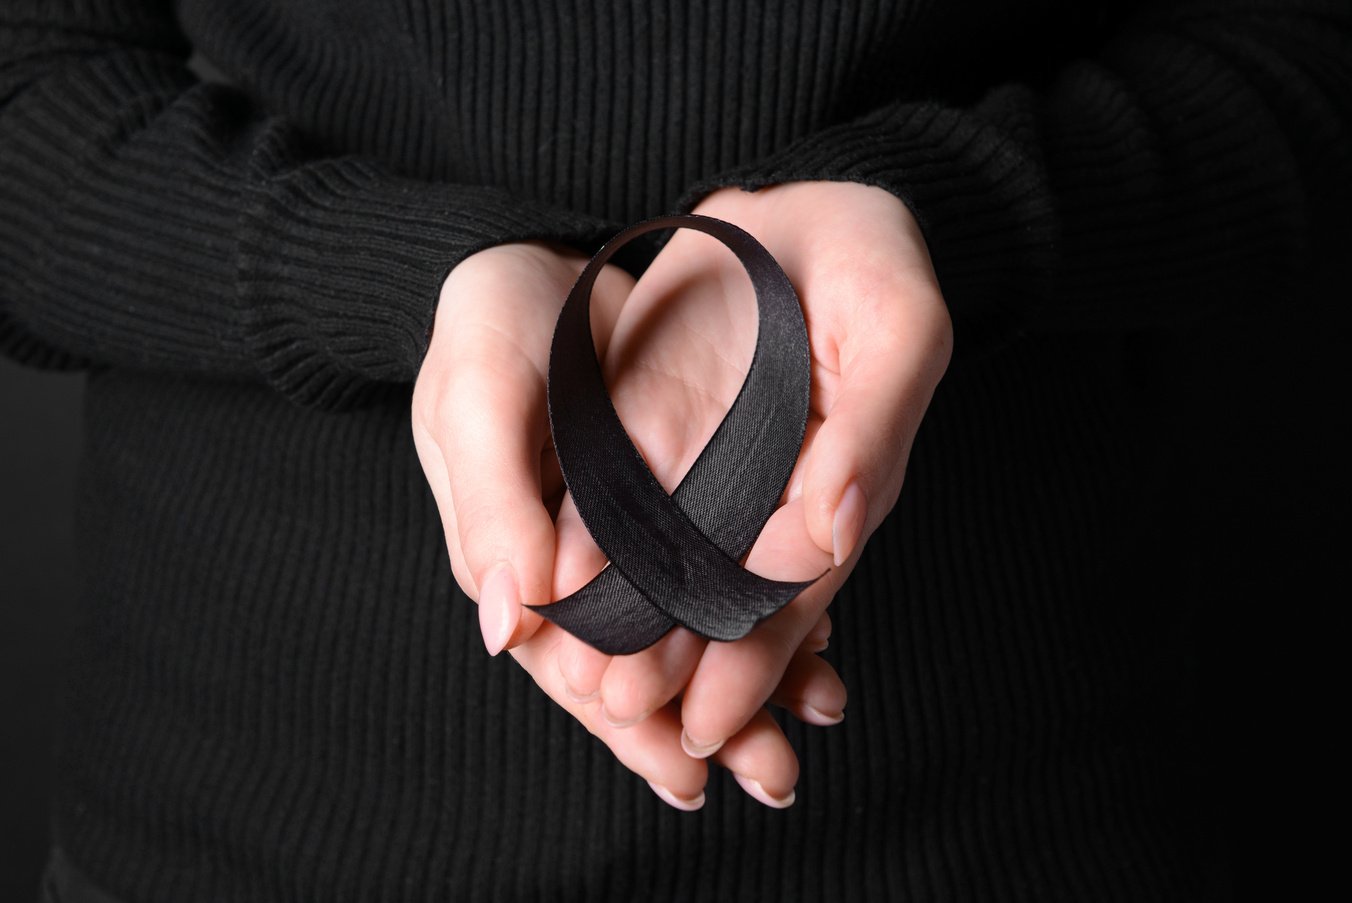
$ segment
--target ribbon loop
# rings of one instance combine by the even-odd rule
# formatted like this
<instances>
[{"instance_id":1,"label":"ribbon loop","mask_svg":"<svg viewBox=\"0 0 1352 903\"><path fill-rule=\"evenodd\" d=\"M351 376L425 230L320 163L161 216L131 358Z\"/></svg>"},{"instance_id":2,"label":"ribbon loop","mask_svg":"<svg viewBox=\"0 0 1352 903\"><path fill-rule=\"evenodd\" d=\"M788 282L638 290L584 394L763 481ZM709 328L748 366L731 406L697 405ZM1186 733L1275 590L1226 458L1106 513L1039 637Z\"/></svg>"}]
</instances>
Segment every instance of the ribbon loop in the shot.
<instances>
[{"instance_id":1,"label":"ribbon loop","mask_svg":"<svg viewBox=\"0 0 1352 903\"><path fill-rule=\"evenodd\" d=\"M783 607L814 581L770 581L739 565L777 506L797 459L805 434L810 393L810 358L806 325L796 291L778 263L749 233L726 221L695 214L672 214L641 221L621 231L597 251L578 278L559 315L552 342L547 384L550 428L563 477L585 526L611 563L578 592L534 610L606 654L628 654L646 648L679 624L708 639L729 641L744 637L757 623ZM625 431L609 397L592 338L589 307L593 285L603 266L620 247L641 234L665 228L693 228L719 239L735 253L753 282L758 310L758 331L751 365L736 399L694 464L671 495L664 490Z\"/></svg>"}]
</instances>

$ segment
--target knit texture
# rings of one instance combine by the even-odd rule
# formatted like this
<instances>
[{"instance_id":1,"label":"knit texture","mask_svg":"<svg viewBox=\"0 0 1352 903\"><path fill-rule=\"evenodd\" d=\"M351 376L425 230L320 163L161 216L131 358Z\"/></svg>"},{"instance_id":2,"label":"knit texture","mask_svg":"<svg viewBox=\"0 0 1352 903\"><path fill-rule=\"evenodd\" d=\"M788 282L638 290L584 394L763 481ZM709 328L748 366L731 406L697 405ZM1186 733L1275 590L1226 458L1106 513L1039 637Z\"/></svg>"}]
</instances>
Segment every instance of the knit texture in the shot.
<instances>
[{"instance_id":1,"label":"knit texture","mask_svg":"<svg viewBox=\"0 0 1352 903\"><path fill-rule=\"evenodd\" d=\"M0 6L0 349L26 364L89 370L79 516L85 591L63 730L55 836L74 864L122 903L186 900L1186 900L1202 896L1201 841L1189 825L1183 733L1190 699L1180 657L1189 604L1187 524L1177 514L1189 484L1158 425L1170 406L1169 370L1141 335L1257 309L1318 258L1352 197L1352 13L1341 0L774 2L459 0L19 0ZM410 439L409 399L445 273L476 249L532 237L590 250L635 219L690 209L714 187L821 178L873 183L896 193L921 222L956 326L956 356L919 431L901 497L833 606L832 659L852 692L844 724L825 730L786 724L803 766L794 807L769 812L717 772L701 813L672 812L507 659L484 656L473 605L454 587L439 519ZM228 79L203 83L185 64L195 49ZM637 272L663 246L660 237L625 264Z\"/></svg>"}]
</instances>

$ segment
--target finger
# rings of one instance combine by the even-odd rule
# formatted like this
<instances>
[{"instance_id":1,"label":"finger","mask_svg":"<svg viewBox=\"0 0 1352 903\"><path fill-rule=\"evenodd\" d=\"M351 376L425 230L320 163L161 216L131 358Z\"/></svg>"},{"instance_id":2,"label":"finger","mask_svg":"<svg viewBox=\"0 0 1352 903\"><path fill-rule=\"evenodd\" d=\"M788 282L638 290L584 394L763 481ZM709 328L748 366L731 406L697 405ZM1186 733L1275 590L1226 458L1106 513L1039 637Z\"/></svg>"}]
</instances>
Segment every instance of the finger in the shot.
<instances>
[{"instance_id":1,"label":"finger","mask_svg":"<svg viewBox=\"0 0 1352 903\"><path fill-rule=\"evenodd\" d=\"M674 809L693 811L703 807L705 800L704 786L707 782L707 769L690 769L687 763L696 761L684 755L679 744L680 722L675 706L662 709L630 728L616 728L607 724L593 711L589 727L595 735L609 746L620 762L646 780L655 794ZM594 703L593 710L600 710Z\"/></svg>"},{"instance_id":2,"label":"finger","mask_svg":"<svg viewBox=\"0 0 1352 903\"><path fill-rule=\"evenodd\" d=\"M633 655L608 657L570 635L562 640L558 659L568 692L575 701L590 701L599 695L602 702L602 715L612 726L623 727L635 723L673 699L688 682L698 664L707 642L689 631L677 627L648 649ZM804 642L804 647L819 650L825 647L831 632L831 619L824 611ZM561 515L558 533L562 548L573 518ZM558 586L561 594L571 593L579 579Z\"/></svg>"},{"instance_id":3,"label":"finger","mask_svg":"<svg viewBox=\"0 0 1352 903\"><path fill-rule=\"evenodd\" d=\"M581 703L568 696L555 658L564 631L546 622L530 640L511 649L510 653L547 695L579 721L586 729L605 743L621 763L647 781L657 795L674 808L691 811L704 805L704 787L707 781L707 765L685 755L679 744L680 726L675 706L666 708L630 728L613 728L601 717L598 702Z\"/></svg>"},{"instance_id":4,"label":"finger","mask_svg":"<svg viewBox=\"0 0 1352 903\"><path fill-rule=\"evenodd\" d=\"M812 653L820 653L828 647L833 625L828 612L823 612L817 623L811 630L804 641L802 649Z\"/></svg>"},{"instance_id":5,"label":"finger","mask_svg":"<svg viewBox=\"0 0 1352 903\"><path fill-rule=\"evenodd\" d=\"M523 603L540 604L550 600L555 546L553 522L542 501L539 468L546 414L543 383L535 364L498 333L484 329L460 344L460 358L449 376L438 419L444 426L437 438L448 467L460 546L476 592L485 646L492 655L531 634L539 626L539 616L522 608Z\"/></svg>"},{"instance_id":6,"label":"finger","mask_svg":"<svg viewBox=\"0 0 1352 903\"><path fill-rule=\"evenodd\" d=\"M600 697L603 717L615 727L629 726L669 702L685 687L698 664L707 642L687 630L676 628L647 650L634 655L609 657L569 634L561 641L558 659L567 691L576 702L590 702ZM831 667L814 655L806 657L820 663L822 668L803 674L795 691L801 695L808 693L829 712L843 705L843 685ZM824 613L803 644L803 650L819 651L825 648L831 632L830 616ZM827 716L816 714L802 718L813 723L836 723L824 720ZM827 686L831 680L840 687Z\"/></svg>"},{"instance_id":7,"label":"finger","mask_svg":"<svg viewBox=\"0 0 1352 903\"><path fill-rule=\"evenodd\" d=\"M606 566L606 558L589 534L578 513L570 494L566 494L560 506L555 525L556 548L553 599L562 599L575 592L596 576ZM559 631L562 636L557 659L558 666L568 691L574 700L591 702L599 697L602 678L612 658L564 631Z\"/></svg>"},{"instance_id":8,"label":"finger","mask_svg":"<svg viewBox=\"0 0 1352 903\"><path fill-rule=\"evenodd\" d=\"M600 696L603 716L613 727L627 727L640 721L672 700L687 683L697 666L707 641L679 625L649 647L635 654L612 657L606 669L601 683Z\"/></svg>"},{"instance_id":9,"label":"finger","mask_svg":"<svg viewBox=\"0 0 1352 903\"><path fill-rule=\"evenodd\" d=\"M732 642L709 642L682 698L683 745L691 756L708 756L745 725L766 702L779 683L789 663L820 619L843 578L837 569L823 576L777 613L759 624L747 636ZM828 555L815 547L806 535L801 500L780 508L770 518L747 559L746 567L754 572L788 580L817 576L829 565Z\"/></svg>"},{"instance_id":10,"label":"finger","mask_svg":"<svg viewBox=\"0 0 1352 903\"><path fill-rule=\"evenodd\" d=\"M575 592L593 579L607 565L607 558L595 542L582 520L570 493L566 493L561 503L554 523L555 541L555 572L553 580L553 599L561 599Z\"/></svg>"},{"instance_id":11,"label":"finger","mask_svg":"<svg viewBox=\"0 0 1352 903\"><path fill-rule=\"evenodd\" d=\"M539 465L539 470L541 482L541 494L552 517L557 518L566 490L566 489L551 442L541 453Z\"/></svg>"},{"instance_id":12,"label":"finger","mask_svg":"<svg viewBox=\"0 0 1352 903\"><path fill-rule=\"evenodd\" d=\"M574 701L585 703L600 700L602 679L612 658L577 638L565 633L560 641L557 662L567 693Z\"/></svg>"},{"instance_id":13,"label":"finger","mask_svg":"<svg viewBox=\"0 0 1352 903\"><path fill-rule=\"evenodd\" d=\"M779 502L780 506L801 498L803 494L803 485L807 461L809 460L816 436L823 422L815 416L810 415L805 427L805 435L799 454Z\"/></svg>"},{"instance_id":14,"label":"finger","mask_svg":"<svg viewBox=\"0 0 1352 903\"><path fill-rule=\"evenodd\" d=\"M546 241L527 241L486 249L458 265L443 284L432 343L417 382L432 399L432 431L446 462L461 548L471 586L465 588L480 604L480 622L486 646L492 654L530 636L542 620L521 605L549 602L554 550L552 516L544 501L540 462L548 431L544 387L554 315L587 259L578 250ZM620 305L635 281L621 269L608 267L595 288L604 309ZM486 296L495 302L489 306L478 302Z\"/></svg>"},{"instance_id":15,"label":"finger","mask_svg":"<svg viewBox=\"0 0 1352 903\"><path fill-rule=\"evenodd\" d=\"M792 805L796 797L795 788L799 775L799 763L790 744L779 726L763 707L753 717L748 724L725 744L714 757L717 762L730 770L743 790L760 802L770 807L781 809Z\"/></svg>"},{"instance_id":16,"label":"finger","mask_svg":"<svg viewBox=\"0 0 1352 903\"><path fill-rule=\"evenodd\" d=\"M838 390L804 460L802 490L809 534L818 547L832 554L837 567L858 550L868 530L875 528L898 498L911 445L947 360L936 348L943 334L941 317L910 313L902 324L895 311L883 313L881 304L862 304L852 318L859 324L840 348L841 375Z\"/></svg>"},{"instance_id":17,"label":"finger","mask_svg":"<svg viewBox=\"0 0 1352 903\"><path fill-rule=\"evenodd\" d=\"M791 712L801 721L818 726L830 726L843 721L847 695L845 684L830 663L816 654L800 649L792 658L779 684L770 696L769 701Z\"/></svg>"}]
</instances>

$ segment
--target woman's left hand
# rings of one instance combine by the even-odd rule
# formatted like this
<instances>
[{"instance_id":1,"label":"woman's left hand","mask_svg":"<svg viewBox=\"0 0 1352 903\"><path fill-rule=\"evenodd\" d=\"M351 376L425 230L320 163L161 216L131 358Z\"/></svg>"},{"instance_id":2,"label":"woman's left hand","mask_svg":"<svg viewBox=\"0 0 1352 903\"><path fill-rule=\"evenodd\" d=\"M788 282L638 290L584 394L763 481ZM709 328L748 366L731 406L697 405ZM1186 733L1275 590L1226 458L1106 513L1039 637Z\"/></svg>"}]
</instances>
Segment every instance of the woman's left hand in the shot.
<instances>
[{"instance_id":1,"label":"woman's left hand","mask_svg":"<svg viewBox=\"0 0 1352 903\"><path fill-rule=\"evenodd\" d=\"M544 653L555 660L565 682L584 719L612 731L639 730L655 713L663 723L678 721L686 754L718 761L733 770L745 790L770 806L788 805L797 779L797 762L788 743L763 708L773 695L809 723L834 724L842 715L793 698L794 673L822 630L827 607L853 567L867 538L896 503L916 430L952 354L952 324L919 228L904 203L884 189L848 182L793 182L749 192L733 187L711 193L692 211L732 222L755 236L781 264L799 293L809 333L813 382L807 437L781 506L767 523L745 563L749 570L773 579L797 580L832 571L738 642L705 642L680 626L650 648L629 656L608 657L553 627L511 651L539 673ZM643 275L620 311L603 357L608 390L626 429L665 489L672 492L727 412L749 368L757 327L753 288L738 259L720 241L695 230L677 230ZM578 588L606 563L566 496L557 518L556 598Z\"/></svg>"}]
</instances>

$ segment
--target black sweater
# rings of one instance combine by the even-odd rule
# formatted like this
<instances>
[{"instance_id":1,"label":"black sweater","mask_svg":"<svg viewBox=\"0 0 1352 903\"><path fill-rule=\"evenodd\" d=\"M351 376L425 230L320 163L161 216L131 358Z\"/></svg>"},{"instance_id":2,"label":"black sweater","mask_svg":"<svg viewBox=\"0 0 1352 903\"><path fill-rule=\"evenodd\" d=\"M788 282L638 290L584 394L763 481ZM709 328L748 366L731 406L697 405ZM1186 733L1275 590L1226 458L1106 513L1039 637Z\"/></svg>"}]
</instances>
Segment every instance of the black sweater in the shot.
<instances>
[{"instance_id":1,"label":"black sweater","mask_svg":"<svg viewBox=\"0 0 1352 903\"><path fill-rule=\"evenodd\" d=\"M1201 892L1195 854L1178 816L1179 615L1168 452L1150 438L1169 374L1150 371L1133 337L1257 305L1328 252L1352 179L1352 14L1341 0L1194 0L1170 3L938 0L872 3L465 0L21 0L0 6L0 348L23 363L89 370L80 510L86 591L63 735L56 839L85 873L121 900L688 899L1184 899ZM897 193L919 218L955 321L956 356L917 439L903 495L837 600L831 655L852 691L847 722L829 730L789 728L804 765L794 808L767 812L718 775L700 814L670 812L506 659L484 657L471 603L455 590L434 505L411 444L407 409L441 280L461 258L492 243L547 237L591 250L632 219L690 208L713 187L806 179L867 181ZM195 49L229 82L202 82L185 64ZM624 261L637 274L661 245L656 239Z\"/></svg>"}]
</instances>

